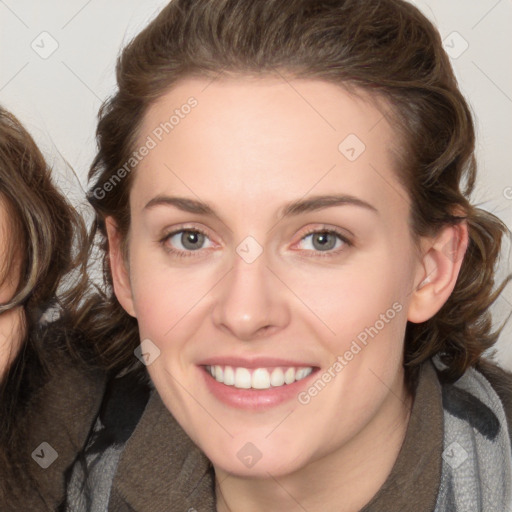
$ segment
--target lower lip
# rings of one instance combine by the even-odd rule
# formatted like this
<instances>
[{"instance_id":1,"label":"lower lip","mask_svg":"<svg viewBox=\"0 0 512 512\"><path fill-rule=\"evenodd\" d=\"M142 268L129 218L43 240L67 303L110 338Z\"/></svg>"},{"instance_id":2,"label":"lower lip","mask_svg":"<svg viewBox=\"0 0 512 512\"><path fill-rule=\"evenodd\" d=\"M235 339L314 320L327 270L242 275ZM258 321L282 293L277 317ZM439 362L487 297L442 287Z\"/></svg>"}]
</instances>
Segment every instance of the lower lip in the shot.
<instances>
[{"instance_id":1,"label":"lower lip","mask_svg":"<svg viewBox=\"0 0 512 512\"><path fill-rule=\"evenodd\" d=\"M253 410L262 410L271 408L296 398L299 392L306 387L311 379L319 369L314 369L311 374L299 381L286 385L261 390L253 389L240 389L233 386L229 386L219 382L215 379L206 371L204 367L199 367L209 391L220 401L229 406L240 409Z\"/></svg>"}]
</instances>

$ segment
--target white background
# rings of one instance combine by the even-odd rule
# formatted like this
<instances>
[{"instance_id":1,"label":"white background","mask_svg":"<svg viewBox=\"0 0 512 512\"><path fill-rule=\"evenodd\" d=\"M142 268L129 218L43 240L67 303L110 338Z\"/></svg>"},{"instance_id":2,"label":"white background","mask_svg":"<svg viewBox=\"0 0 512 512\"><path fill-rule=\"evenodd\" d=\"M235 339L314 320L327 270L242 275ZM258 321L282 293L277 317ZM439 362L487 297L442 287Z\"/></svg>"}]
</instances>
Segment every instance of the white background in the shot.
<instances>
[{"instance_id":1,"label":"white background","mask_svg":"<svg viewBox=\"0 0 512 512\"><path fill-rule=\"evenodd\" d=\"M120 48L134 35L166 4L166 0L0 0L0 103L17 115L33 135L58 175L58 183L77 206L85 202L82 189L86 187L86 174L95 150L94 136L97 112L102 101L114 91L114 65ZM512 46L512 2L508 0L418 0L414 2L438 26L450 55L462 90L470 103L475 115L478 142L479 180L473 202L499 216L510 228L512 224L512 174L510 164L510 152L512 148L512 67L510 61L510 50ZM512 320L502 333L498 345L498 359L503 366L512 369ZM493 310L497 326L512 308L512 284L498 300ZM507 242L498 278L511 271L510 246ZM79 178L63 163L65 159L74 170Z\"/></svg>"}]
</instances>

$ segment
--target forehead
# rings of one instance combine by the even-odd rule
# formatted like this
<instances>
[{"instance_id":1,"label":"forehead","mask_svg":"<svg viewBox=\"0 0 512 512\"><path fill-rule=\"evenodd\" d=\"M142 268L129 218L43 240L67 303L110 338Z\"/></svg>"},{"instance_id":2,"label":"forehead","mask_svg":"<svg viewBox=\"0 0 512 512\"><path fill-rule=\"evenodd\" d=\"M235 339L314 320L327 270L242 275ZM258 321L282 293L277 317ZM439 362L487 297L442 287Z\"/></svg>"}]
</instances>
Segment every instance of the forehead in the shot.
<instances>
[{"instance_id":1,"label":"forehead","mask_svg":"<svg viewBox=\"0 0 512 512\"><path fill-rule=\"evenodd\" d=\"M141 125L139 145L152 140L152 149L139 163L135 179L137 195L148 200L164 186L183 193L223 200L227 197L245 199L251 198L270 205L270 199L292 200L309 193L320 194L332 191L355 194L377 204L400 199L404 213L408 210L407 195L397 182L393 152L398 143L398 137L384 115L386 107L382 99L362 93L356 95L334 84L318 80L297 80L269 77L238 77L213 80L193 78L178 83L149 108Z\"/></svg>"}]
</instances>

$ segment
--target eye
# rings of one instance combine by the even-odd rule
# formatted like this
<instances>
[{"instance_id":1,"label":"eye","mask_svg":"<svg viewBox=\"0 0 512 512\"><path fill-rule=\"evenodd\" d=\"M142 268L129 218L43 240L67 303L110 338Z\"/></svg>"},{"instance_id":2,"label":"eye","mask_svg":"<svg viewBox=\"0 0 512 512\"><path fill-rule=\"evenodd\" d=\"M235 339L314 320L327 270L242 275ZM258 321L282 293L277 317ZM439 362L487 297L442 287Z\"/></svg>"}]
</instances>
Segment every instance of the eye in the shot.
<instances>
[{"instance_id":1,"label":"eye","mask_svg":"<svg viewBox=\"0 0 512 512\"><path fill-rule=\"evenodd\" d=\"M353 245L343 235L335 230L330 229L314 230L302 237L299 243L299 249L308 251L325 252L329 252L338 253L337 249L339 249L345 245L348 246Z\"/></svg>"},{"instance_id":2,"label":"eye","mask_svg":"<svg viewBox=\"0 0 512 512\"><path fill-rule=\"evenodd\" d=\"M167 251L181 255L188 255L185 253L196 252L201 249L207 248L213 245L208 236L200 230L194 229L182 229L180 230L171 232L164 237L161 241Z\"/></svg>"}]
</instances>

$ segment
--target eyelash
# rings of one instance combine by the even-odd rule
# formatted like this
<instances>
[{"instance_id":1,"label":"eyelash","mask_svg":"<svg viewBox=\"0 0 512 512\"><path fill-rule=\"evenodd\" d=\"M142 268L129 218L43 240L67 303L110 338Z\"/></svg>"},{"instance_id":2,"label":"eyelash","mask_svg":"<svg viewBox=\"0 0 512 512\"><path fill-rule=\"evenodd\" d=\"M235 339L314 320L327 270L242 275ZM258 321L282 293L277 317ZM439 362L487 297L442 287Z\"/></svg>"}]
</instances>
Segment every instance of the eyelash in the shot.
<instances>
[{"instance_id":1,"label":"eyelash","mask_svg":"<svg viewBox=\"0 0 512 512\"><path fill-rule=\"evenodd\" d=\"M344 234L338 230L334 228L322 227L324 228L313 228L308 231L302 235L300 241L304 240L308 236L315 234L331 234L335 235L343 242L343 246L339 248L334 250L324 251L305 251L308 252L313 252L315 255L311 257L336 257L348 247L352 247L353 243L349 240L348 240Z\"/></svg>"},{"instance_id":2,"label":"eyelash","mask_svg":"<svg viewBox=\"0 0 512 512\"><path fill-rule=\"evenodd\" d=\"M170 238L177 234L187 232L198 233L208 238L208 234L204 231L198 228L189 228L183 227L168 233L161 238L159 242L166 252L173 254L178 257L192 257L200 250L194 251L184 251L175 249L166 245L166 244ZM333 228L313 228L302 235L300 241L313 234L334 234L341 240L346 247L352 247L353 243L349 240L339 231ZM345 251L344 246L335 250L323 251L304 251L316 253L314 257L333 257L338 256L340 252Z\"/></svg>"},{"instance_id":3,"label":"eyelash","mask_svg":"<svg viewBox=\"0 0 512 512\"><path fill-rule=\"evenodd\" d=\"M197 233L201 234L208 238L208 236L206 232L198 228L189 228L183 227L168 233L161 238L159 242L162 246L166 252L170 253L178 257L193 257L197 251L184 251L172 248L166 244L168 240L177 234L186 232Z\"/></svg>"}]
</instances>

